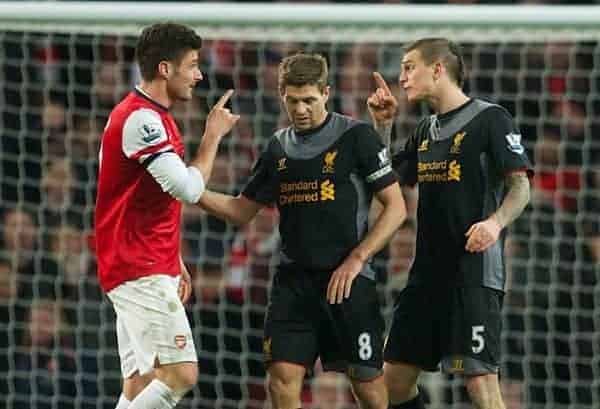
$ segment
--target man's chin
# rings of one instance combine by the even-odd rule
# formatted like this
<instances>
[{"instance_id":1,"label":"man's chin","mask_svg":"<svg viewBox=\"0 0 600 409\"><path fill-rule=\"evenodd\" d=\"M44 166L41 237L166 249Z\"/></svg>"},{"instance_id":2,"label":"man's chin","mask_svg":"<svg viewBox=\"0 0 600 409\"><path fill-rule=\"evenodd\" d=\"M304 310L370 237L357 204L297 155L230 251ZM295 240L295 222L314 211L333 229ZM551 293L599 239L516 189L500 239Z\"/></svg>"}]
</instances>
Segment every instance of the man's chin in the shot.
<instances>
[{"instance_id":1,"label":"man's chin","mask_svg":"<svg viewBox=\"0 0 600 409\"><path fill-rule=\"evenodd\" d=\"M188 91L188 92L180 94L177 99L181 101L188 101L192 99L193 97L193 90Z\"/></svg>"},{"instance_id":2,"label":"man's chin","mask_svg":"<svg viewBox=\"0 0 600 409\"><path fill-rule=\"evenodd\" d=\"M298 130L307 130L312 128L312 124L309 119L306 121L298 121L294 122L294 127Z\"/></svg>"},{"instance_id":3,"label":"man's chin","mask_svg":"<svg viewBox=\"0 0 600 409\"><path fill-rule=\"evenodd\" d=\"M299 125L295 125L295 129L299 131L304 131L309 130L313 127L310 126L310 124L301 124Z\"/></svg>"},{"instance_id":4,"label":"man's chin","mask_svg":"<svg viewBox=\"0 0 600 409\"><path fill-rule=\"evenodd\" d=\"M420 103L424 99L422 96L414 95L407 95L407 101L408 105L412 106Z\"/></svg>"}]
</instances>

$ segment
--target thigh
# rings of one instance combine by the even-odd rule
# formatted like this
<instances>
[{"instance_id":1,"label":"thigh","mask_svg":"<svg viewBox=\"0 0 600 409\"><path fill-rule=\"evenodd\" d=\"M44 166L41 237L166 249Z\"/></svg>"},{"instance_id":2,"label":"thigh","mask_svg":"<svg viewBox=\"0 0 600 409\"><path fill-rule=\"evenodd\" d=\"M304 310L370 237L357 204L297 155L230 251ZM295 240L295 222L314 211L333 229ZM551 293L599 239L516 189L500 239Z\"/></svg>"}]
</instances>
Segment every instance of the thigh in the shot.
<instances>
[{"instance_id":1,"label":"thigh","mask_svg":"<svg viewBox=\"0 0 600 409\"><path fill-rule=\"evenodd\" d=\"M391 363L406 363L427 371L437 371L439 362L441 357L440 350L438 309L439 297L430 289L419 287L407 287L401 292L395 305L392 324L385 345L384 360Z\"/></svg>"},{"instance_id":2,"label":"thigh","mask_svg":"<svg viewBox=\"0 0 600 409\"><path fill-rule=\"evenodd\" d=\"M451 373L460 373L471 376L497 373L500 356L501 308L503 294L500 291L484 287L465 287L454 289L449 305L448 317L443 330L444 346L442 361L442 370Z\"/></svg>"},{"instance_id":3,"label":"thigh","mask_svg":"<svg viewBox=\"0 0 600 409\"><path fill-rule=\"evenodd\" d=\"M306 282L306 277L302 277L300 271L279 270L274 277L265 322L263 345L263 357L267 367L274 362L288 362L312 368L317 356L317 346L316 329L314 323L315 312L312 307L315 303Z\"/></svg>"},{"instance_id":4,"label":"thigh","mask_svg":"<svg viewBox=\"0 0 600 409\"><path fill-rule=\"evenodd\" d=\"M305 376L307 372L306 368L304 366L286 362L274 362L268 369L268 374L270 378L286 384L294 385L294 388L297 388L299 394Z\"/></svg>"},{"instance_id":5,"label":"thigh","mask_svg":"<svg viewBox=\"0 0 600 409\"><path fill-rule=\"evenodd\" d=\"M128 330L119 314L117 314L116 322L117 344L122 376L124 380L134 377L139 378L140 376L136 372L140 369L137 366L135 356L135 348Z\"/></svg>"},{"instance_id":6,"label":"thigh","mask_svg":"<svg viewBox=\"0 0 600 409\"><path fill-rule=\"evenodd\" d=\"M117 315L118 324L119 350L121 361L129 363L122 371L125 378L137 369L141 375L151 372L156 362L160 364L168 364L184 362L197 362L197 357L191 333L191 329L183 306L177 294L177 278L164 275L154 275L125 283L109 292L108 297L112 302Z\"/></svg>"},{"instance_id":7,"label":"thigh","mask_svg":"<svg viewBox=\"0 0 600 409\"><path fill-rule=\"evenodd\" d=\"M382 374L382 359L384 324L376 290L376 283L372 280L362 276L358 276L353 283L350 297L339 304L328 304L325 298L325 290L321 296L322 310L319 331L319 351L324 370L345 371L351 379L364 380L373 379Z\"/></svg>"}]
</instances>

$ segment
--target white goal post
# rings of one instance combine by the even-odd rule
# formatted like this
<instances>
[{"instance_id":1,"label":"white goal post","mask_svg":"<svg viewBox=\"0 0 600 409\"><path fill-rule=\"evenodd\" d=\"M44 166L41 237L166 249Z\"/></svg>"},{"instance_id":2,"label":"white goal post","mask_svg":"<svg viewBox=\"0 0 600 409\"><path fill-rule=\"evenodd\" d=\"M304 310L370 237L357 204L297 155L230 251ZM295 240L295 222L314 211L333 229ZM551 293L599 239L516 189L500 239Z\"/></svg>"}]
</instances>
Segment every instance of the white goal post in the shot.
<instances>
[{"instance_id":1,"label":"white goal post","mask_svg":"<svg viewBox=\"0 0 600 409\"><path fill-rule=\"evenodd\" d=\"M541 40L596 39L597 35L600 8L587 6L481 5L476 7L465 5L407 5L351 4L233 3L202 2L28 2L5 1L0 3L0 21L8 27L33 30L46 29L67 31L77 27L83 32L90 30L107 33L115 32L136 34L142 26L161 20L171 20L193 25L204 38L224 38L249 41L272 39L273 31L283 36L282 40L396 42L400 38L415 38L433 30L442 35L451 35L458 41L509 41L522 39L523 32L533 33ZM238 31L230 31L229 27L238 27ZM472 34L483 34L479 40Z\"/></svg>"}]
</instances>

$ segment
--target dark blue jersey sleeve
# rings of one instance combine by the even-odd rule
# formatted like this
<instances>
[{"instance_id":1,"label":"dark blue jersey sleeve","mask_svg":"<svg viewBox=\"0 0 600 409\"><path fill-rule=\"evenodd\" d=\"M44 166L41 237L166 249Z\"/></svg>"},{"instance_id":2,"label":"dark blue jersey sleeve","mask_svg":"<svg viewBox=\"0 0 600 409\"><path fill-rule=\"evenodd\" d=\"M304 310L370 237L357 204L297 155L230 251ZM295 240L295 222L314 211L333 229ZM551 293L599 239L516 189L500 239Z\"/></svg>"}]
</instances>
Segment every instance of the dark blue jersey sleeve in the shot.
<instances>
[{"instance_id":1,"label":"dark blue jersey sleeve","mask_svg":"<svg viewBox=\"0 0 600 409\"><path fill-rule=\"evenodd\" d=\"M358 159L358 166L361 177L363 177L371 191L375 193L396 182L397 178L392 168L391 159L387 149L380 140L380 137L371 125L365 123L355 126L351 131L356 139L355 146L355 153Z\"/></svg>"},{"instance_id":2,"label":"dark blue jersey sleeve","mask_svg":"<svg viewBox=\"0 0 600 409\"><path fill-rule=\"evenodd\" d=\"M428 119L424 118L417 126L405 143L404 149L393 156L392 161L392 165L398 176L400 184L413 186L417 184L417 180L418 148L423 138L421 135L424 129L428 129Z\"/></svg>"},{"instance_id":3,"label":"dark blue jersey sleeve","mask_svg":"<svg viewBox=\"0 0 600 409\"><path fill-rule=\"evenodd\" d=\"M485 121L488 125L488 138L487 151L491 158L495 168L499 175L505 175L515 171L523 170L527 172L529 177L533 175L532 167L521 141L521 134L512 117L507 111L497 105L486 110L483 114L486 116Z\"/></svg>"},{"instance_id":4,"label":"dark blue jersey sleeve","mask_svg":"<svg viewBox=\"0 0 600 409\"><path fill-rule=\"evenodd\" d=\"M272 205L277 201L278 195L278 182L276 178L275 167L270 150L272 144L269 144L261 154L254 166L248 182L242 192L242 195L258 203L265 205Z\"/></svg>"}]
</instances>

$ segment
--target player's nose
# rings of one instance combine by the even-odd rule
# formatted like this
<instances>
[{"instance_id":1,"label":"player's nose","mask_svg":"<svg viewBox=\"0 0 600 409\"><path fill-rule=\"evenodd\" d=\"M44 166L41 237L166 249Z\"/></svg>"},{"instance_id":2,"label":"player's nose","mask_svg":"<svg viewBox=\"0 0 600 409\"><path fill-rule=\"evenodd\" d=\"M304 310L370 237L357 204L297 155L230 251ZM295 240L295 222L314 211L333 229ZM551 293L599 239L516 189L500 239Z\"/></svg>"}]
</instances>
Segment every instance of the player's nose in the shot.
<instances>
[{"instance_id":1,"label":"player's nose","mask_svg":"<svg viewBox=\"0 0 600 409\"><path fill-rule=\"evenodd\" d=\"M309 105L303 102L302 102L298 104L298 111L304 113L304 112L308 112L310 107Z\"/></svg>"},{"instance_id":2,"label":"player's nose","mask_svg":"<svg viewBox=\"0 0 600 409\"><path fill-rule=\"evenodd\" d=\"M407 82L407 76L405 72L401 72L398 79L400 86L404 86L402 85Z\"/></svg>"}]
</instances>

